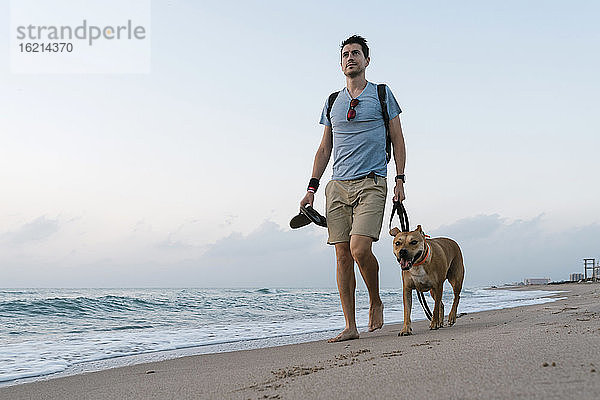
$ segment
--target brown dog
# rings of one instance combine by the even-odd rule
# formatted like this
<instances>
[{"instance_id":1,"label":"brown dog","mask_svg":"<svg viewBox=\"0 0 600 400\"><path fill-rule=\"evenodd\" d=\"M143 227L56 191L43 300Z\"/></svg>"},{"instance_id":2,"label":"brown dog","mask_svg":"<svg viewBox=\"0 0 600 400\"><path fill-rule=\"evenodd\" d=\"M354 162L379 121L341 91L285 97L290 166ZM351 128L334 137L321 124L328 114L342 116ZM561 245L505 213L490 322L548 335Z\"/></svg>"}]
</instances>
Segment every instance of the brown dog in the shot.
<instances>
[{"instance_id":1,"label":"brown dog","mask_svg":"<svg viewBox=\"0 0 600 400\"><path fill-rule=\"evenodd\" d=\"M437 329L443 326L444 310L442 299L443 284L446 279L450 282L454 293L454 299L448 318L449 325L453 325L456 321L458 305L464 277L464 268L462 255L459 245L453 240L446 238L440 238L430 239L424 234L419 224L416 230L408 232L402 232L397 228L390 229L390 234L394 236L393 245L393 250L402 270L403 290L404 324L399 336L412 335L410 315L412 304L412 290L430 291L435 303L430 329Z\"/></svg>"}]
</instances>

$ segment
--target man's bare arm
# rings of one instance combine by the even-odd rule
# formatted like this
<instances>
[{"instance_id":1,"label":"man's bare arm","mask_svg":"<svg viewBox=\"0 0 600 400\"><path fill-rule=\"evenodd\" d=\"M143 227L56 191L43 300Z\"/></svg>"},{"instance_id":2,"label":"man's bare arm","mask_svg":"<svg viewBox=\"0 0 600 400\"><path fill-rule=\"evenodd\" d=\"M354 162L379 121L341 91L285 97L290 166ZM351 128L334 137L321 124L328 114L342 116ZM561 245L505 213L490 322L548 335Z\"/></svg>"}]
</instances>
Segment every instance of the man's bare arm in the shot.
<instances>
[{"instance_id":1,"label":"man's bare arm","mask_svg":"<svg viewBox=\"0 0 600 400\"><path fill-rule=\"evenodd\" d=\"M325 126L323 136L319 147L316 153L314 160L312 174L312 178L320 179L322 176L328 164L331 154L333 146L332 128L328 126ZM301 201L300 206L303 207L307 204L313 205L314 199L314 193L307 191L306 195Z\"/></svg>"},{"instance_id":2,"label":"man's bare arm","mask_svg":"<svg viewBox=\"0 0 600 400\"><path fill-rule=\"evenodd\" d=\"M390 136L392 144L394 160L396 165L396 175L403 175L406 161L406 150L399 115L389 121ZM394 195L394 201L401 201L405 200L404 185L403 181L399 179L395 182Z\"/></svg>"}]
</instances>

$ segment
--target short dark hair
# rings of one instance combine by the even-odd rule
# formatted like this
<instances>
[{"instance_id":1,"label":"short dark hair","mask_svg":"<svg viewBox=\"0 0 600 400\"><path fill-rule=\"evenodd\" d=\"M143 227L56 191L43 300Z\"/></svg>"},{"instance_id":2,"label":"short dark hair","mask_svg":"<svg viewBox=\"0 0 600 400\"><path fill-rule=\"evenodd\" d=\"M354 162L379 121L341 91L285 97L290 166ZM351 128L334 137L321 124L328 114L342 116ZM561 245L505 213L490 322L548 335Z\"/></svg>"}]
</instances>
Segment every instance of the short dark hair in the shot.
<instances>
[{"instance_id":1,"label":"short dark hair","mask_svg":"<svg viewBox=\"0 0 600 400\"><path fill-rule=\"evenodd\" d=\"M352 35L341 43L340 51L340 55L345 45L356 43L356 44L360 44L365 58L369 57L369 49L367 45L367 40L361 36L357 35Z\"/></svg>"}]
</instances>

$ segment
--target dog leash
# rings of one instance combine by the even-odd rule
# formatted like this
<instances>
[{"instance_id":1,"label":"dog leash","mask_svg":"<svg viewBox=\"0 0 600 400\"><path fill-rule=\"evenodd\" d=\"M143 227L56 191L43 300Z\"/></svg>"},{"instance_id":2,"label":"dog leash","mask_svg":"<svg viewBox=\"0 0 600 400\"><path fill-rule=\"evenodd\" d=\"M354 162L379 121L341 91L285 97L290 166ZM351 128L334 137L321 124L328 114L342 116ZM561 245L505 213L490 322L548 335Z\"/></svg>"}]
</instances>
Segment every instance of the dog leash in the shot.
<instances>
[{"instance_id":1,"label":"dog leash","mask_svg":"<svg viewBox=\"0 0 600 400\"><path fill-rule=\"evenodd\" d=\"M402 232L410 232L409 221L407 213L405 208L402 202L398 201L394 201L391 215L389 224L389 228L391 231L391 224L393 220L394 215L397 214L400 221L401 228ZM417 289L417 297L421 305L428 320L432 321L432 313L426 301L423 293Z\"/></svg>"},{"instance_id":2,"label":"dog leash","mask_svg":"<svg viewBox=\"0 0 600 400\"><path fill-rule=\"evenodd\" d=\"M397 214L400 221L401 227L402 232L409 232L409 221L407 213L405 208L402 202L398 201L394 201L393 204L392 212L390 217L389 228L391 231L391 224L393 220L394 215Z\"/></svg>"},{"instance_id":3,"label":"dog leash","mask_svg":"<svg viewBox=\"0 0 600 400\"><path fill-rule=\"evenodd\" d=\"M431 321L432 319L432 313L428 306L424 296L424 293L420 291L418 289L416 290L418 299L421 304L427 318Z\"/></svg>"}]
</instances>

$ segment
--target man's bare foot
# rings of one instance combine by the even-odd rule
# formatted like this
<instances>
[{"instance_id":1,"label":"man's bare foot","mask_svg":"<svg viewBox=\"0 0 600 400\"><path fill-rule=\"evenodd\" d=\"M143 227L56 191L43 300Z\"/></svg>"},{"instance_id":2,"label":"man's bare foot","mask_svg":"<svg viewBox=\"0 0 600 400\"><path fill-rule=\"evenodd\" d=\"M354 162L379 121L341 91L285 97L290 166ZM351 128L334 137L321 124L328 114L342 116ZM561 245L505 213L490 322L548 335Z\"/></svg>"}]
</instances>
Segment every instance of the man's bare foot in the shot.
<instances>
[{"instance_id":1,"label":"man's bare foot","mask_svg":"<svg viewBox=\"0 0 600 400\"><path fill-rule=\"evenodd\" d=\"M337 336L328 340L329 343L331 343L349 340L357 339L359 338L359 334L356 328L352 328L354 329L346 329L343 331Z\"/></svg>"},{"instance_id":2,"label":"man's bare foot","mask_svg":"<svg viewBox=\"0 0 600 400\"><path fill-rule=\"evenodd\" d=\"M368 331L371 332L375 330L380 329L383 325L383 310L384 308L382 303L379 303L379 305L371 305L369 312L369 327Z\"/></svg>"}]
</instances>

